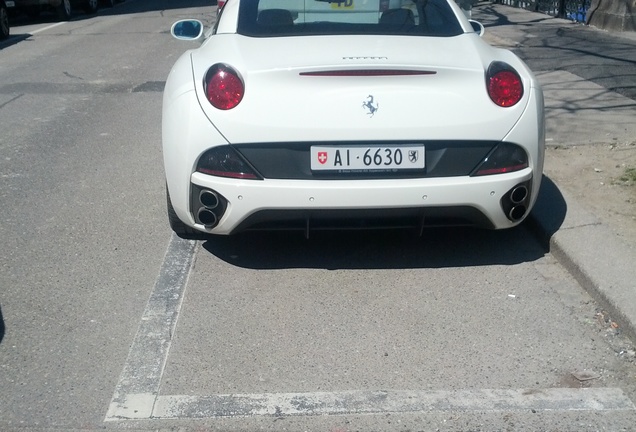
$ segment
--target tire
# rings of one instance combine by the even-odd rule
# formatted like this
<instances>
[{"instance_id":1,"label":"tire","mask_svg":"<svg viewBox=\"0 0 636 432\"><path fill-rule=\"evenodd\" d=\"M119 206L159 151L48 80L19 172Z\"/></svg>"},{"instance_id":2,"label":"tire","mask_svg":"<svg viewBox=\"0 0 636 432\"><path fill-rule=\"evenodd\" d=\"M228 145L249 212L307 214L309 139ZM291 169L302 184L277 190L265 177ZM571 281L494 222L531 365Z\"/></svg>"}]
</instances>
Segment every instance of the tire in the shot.
<instances>
[{"instance_id":1,"label":"tire","mask_svg":"<svg viewBox=\"0 0 636 432\"><path fill-rule=\"evenodd\" d=\"M170 227L175 233L178 237L185 239L194 240L206 240L210 238L210 236L204 233L194 229L188 226L179 219L177 215L171 202L170 196L166 185L167 210L168 218Z\"/></svg>"},{"instance_id":2,"label":"tire","mask_svg":"<svg viewBox=\"0 0 636 432\"><path fill-rule=\"evenodd\" d=\"M9 21L8 16L8 12L6 8L1 6L0 7L0 40L2 40L8 38L10 33Z\"/></svg>"},{"instance_id":3,"label":"tire","mask_svg":"<svg viewBox=\"0 0 636 432\"><path fill-rule=\"evenodd\" d=\"M86 0L83 7L84 11L88 14L93 14L97 13L99 2L99 0Z\"/></svg>"},{"instance_id":4,"label":"tire","mask_svg":"<svg viewBox=\"0 0 636 432\"><path fill-rule=\"evenodd\" d=\"M117 0L102 0L101 3L105 6L109 8L115 7L114 6Z\"/></svg>"},{"instance_id":5,"label":"tire","mask_svg":"<svg viewBox=\"0 0 636 432\"><path fill-rule=\"evenodd\" d=\"M70 19L72 15L72 11L71 0L62 0L61 4L57 7L57 13L60 20L65 21L70 20Z\"/></svg>"}]
</instances>

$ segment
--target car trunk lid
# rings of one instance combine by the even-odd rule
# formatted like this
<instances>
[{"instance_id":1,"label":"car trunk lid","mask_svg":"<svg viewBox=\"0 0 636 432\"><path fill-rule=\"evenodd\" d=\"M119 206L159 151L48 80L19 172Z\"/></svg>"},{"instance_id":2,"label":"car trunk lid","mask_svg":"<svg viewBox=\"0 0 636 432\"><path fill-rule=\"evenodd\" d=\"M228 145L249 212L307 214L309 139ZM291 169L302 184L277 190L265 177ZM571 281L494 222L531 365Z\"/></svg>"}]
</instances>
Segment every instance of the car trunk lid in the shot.
<instances>
[{"instance_id":1,"label":"car trunk lid","mask_svg":"<svg viewBox=\"0 0 636 432\"><path fill-rule=\"evenodd\" d=\"M497 107L487 96L484 71L487 66L478 51L492 49L472 33L454 37L355 36L331 36L252 38L233 35L216 35L192 57L198 96L202 107L209 119L230 143L314 141L342 141L452 139L501 140L520 117L527 102L527 95L515 106L508 108ZM245 95L238 107L225 111L216 109L206 99L203 90L204 75L211 65L209 57L230 66L238 72L245 84Z\"/></svg>"}]
</instances>

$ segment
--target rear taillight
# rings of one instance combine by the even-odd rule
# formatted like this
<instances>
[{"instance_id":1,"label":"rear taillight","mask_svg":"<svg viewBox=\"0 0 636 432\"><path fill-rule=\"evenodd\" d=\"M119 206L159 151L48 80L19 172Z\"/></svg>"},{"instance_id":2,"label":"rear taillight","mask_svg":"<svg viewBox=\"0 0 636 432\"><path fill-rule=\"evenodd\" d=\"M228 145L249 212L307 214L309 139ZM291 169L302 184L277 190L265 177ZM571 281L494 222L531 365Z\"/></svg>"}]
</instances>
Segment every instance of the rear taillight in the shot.
<instances>
[{"instance_id":1,"label":"rear taillight","mask_svg":"<svg viewBox=\"0 0 636 432\"><path fill-rule=\"evenodd\" d=\"M227 65L221 64L214 64L207 72L204 79L204 87L207 100L216 108L223 110L228 110L234 108L241 102L244 94L244 86L243 82L236 71Z\"/></svg>"},{"instance_id":2,"label":"rear taillight","mask_svg":"<svg viewBox=\"0 0 636 432\"><path fill-rule=\"evenodd\" d=\"M477 176L500 174L519 171L528 167L528 159L526 151L521 147L515 144L509 143L500 143L492 150L474 171L472 175Z\"/></svg>"},{"instance_id":3,"label":"rear taillight","mask_svg":"<svg viewBox=\"0 0 636 432\"><path fill-rule=\"evenodd\" d=\"M497 105L501 107L509 107L513 106L519 102L523 96L524 92L522 80L517 72L510 66L502 62L493 62L488 69L486 80L487 90L492 101Z\"/></svg>"},{"instance_id":4,"label":"rear taillight","mask_svg":"<svg viewBox=\"0 0 636 432\"><path fill-rule=\"evenodd\" d=\"M241 179L262 179L245 159L235 150L231 147L226 145L213 148L205 152L200 158L195 171L214 176Z\"/></svg>"}]
</instances>

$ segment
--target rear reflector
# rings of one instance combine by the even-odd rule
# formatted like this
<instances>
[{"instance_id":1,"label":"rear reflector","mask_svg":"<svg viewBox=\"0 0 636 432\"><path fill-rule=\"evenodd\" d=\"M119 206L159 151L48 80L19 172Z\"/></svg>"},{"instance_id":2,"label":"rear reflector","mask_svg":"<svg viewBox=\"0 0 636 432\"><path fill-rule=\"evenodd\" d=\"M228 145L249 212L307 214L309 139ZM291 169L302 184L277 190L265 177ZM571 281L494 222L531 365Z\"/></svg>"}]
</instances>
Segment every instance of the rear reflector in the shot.
<instances>
[{"instance_id":1,"label":"rear reflector","mask_svg":"<svg viewBox=\"0 0 636 432\"><path fill-rule=\"evenodd\" d=\"M528 166L527 164L521 164L517 165L497 168L481 169L474 175L478 176L487 175L500 174L522 170Z\"/></svg>"}]
</instances>

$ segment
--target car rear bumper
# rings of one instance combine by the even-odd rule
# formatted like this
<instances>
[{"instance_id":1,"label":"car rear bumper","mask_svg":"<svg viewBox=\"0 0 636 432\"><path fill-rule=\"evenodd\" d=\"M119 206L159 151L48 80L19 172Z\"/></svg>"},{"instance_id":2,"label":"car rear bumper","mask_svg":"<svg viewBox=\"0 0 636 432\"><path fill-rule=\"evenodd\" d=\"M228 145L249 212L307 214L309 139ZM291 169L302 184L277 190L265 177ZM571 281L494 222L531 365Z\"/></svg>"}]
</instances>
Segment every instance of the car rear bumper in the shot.
<instances>
[{"instance_id":1,"label":"car rear bumper","mask_svg":"<svg viewBox=\"0 0 636 432\"><path fill-rule=\"evenodd\" d=\"M514 173L480 177L454 177L440 178L366 181L244 180L227 179L196 173L191 175L192 189L198 192L191 194L187 224L201 231L213 234L232 234L243 230L266 229L374 228L414 225L470 225L492 229L510 228L521 222L530 210L536 197L532 190L532 170L528 168ZM215 215L218 219L213 227L204 225L196 216L203 208L198 199L201 190L212 191L225 203ZM507 197L515 187L522 184L529 190L524 202L523 215L515 220L509 219L510 207L506 207Z\"/></svg>"}]
</instances>

